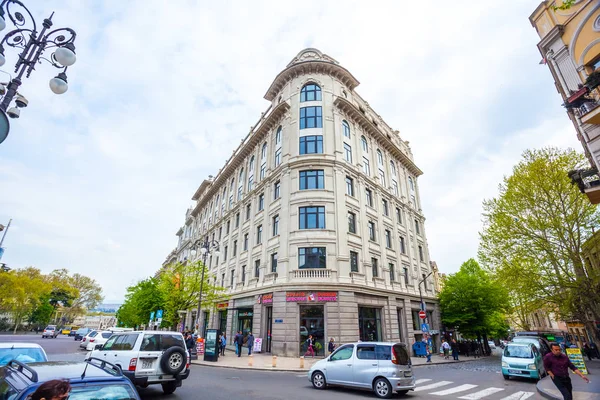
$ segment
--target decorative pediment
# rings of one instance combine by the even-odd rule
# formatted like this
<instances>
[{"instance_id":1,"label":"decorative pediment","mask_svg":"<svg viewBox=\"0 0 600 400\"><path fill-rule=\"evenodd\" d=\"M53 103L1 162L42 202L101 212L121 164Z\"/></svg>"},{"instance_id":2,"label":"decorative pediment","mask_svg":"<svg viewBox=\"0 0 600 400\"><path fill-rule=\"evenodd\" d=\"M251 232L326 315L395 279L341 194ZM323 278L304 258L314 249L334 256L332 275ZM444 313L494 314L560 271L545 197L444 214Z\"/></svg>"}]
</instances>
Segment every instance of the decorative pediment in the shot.
<instances>
[{"instance_id":1,"label":"decorative pediment","mask_svg":"<svg viewBox=\"0 0 600 400\"><path fill-rule=\"evenodd\" d=\"M285 68L288 68L295 64L308 61L322 61L329 62L334 64L339 65L339 62L329 56L314 48L308 48L301 51Z\"/></svg>"}]
</instances>

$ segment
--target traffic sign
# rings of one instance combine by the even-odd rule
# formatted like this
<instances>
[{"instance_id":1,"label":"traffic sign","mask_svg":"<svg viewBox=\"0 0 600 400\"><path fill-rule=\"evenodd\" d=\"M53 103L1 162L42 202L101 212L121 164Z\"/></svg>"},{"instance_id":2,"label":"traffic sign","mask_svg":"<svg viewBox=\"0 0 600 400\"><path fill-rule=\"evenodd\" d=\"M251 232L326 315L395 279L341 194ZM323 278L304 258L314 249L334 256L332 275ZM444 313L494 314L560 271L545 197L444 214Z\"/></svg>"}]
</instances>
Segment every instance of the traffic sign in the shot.
<instances>
[{"instance_id":1,"label":"traffic sign","mask_svg":"<svg viewBox=\"0 0 600 400\"><path fill-rule=\"evenodd\" d=\"M426 317L426 312L422 310L420 311L419 312L419 316L421 319L425 319Z\"/></svg>"},{"instance_id":2,"label":"traffic sign","mask_svg":"<svg viewBox=\"0 0 600 400\"><path fill-rule=\"evenodd\" d=\"M163 315L163 310L157 310L156 313L156 318L158 319L162 319Z\"/></svg>"},{"instance_id":3,"label":"traffic sign","mask_svg":"<svg viewBox=\"0 0 600 400\"><path fill-rule=\"evenodd\" d=\"M428 333L429 331L429 329L428 324L424 323L421 326L422 329L421 329L423 333Z\"/></svg>"},{"instance_id":4,"label":"traffic sign","mask_svg":"<svg viewBox=\"0 0 600 400\"><path fill-rule=\"evenodd\" d=\"M155 313L153 310L150 314L150 321L153 321L154 319Z\"/></svg>"}]
</instances>

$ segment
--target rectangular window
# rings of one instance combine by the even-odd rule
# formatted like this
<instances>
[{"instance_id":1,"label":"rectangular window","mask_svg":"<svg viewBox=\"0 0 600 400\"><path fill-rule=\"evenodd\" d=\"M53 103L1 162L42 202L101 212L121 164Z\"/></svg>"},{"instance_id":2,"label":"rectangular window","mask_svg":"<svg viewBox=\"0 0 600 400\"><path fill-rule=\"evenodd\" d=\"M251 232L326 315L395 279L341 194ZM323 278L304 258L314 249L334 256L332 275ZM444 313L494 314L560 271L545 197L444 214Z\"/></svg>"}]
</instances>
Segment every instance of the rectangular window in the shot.
<instances>
[{"instance_id":1,"label":"rectangular window","mask_svg":"<svg viewBox=\"0 0 600 400\"><path fill-rule=\"evenodd\" d=\"M277 253L273 253L272 255L271 253L271 271L272 273L276 273L277 271L277 260L278 256Z\"/></svg>"},{"instance_id":2,"label":"rectangular window","mask_svg":"<svg viewBox=\"0 0 600 400\"><path fill-rule=\"evenodd\" d=\"M264 193L263 193L259 195L258 207L258 211L262 211L264 208Z\"/></svg>"},{"instance_id":3,"label":"rectangular window","mask_svg":"<svg viewBox=\"0 0 600 400\"><path fill-rule=\"evenodd\" d=\"M280 181L276 181L274 185L274 200L278 199L280 196L280 185L281 187Z\"/></svg>"},{"instance_id":4,"label":"rectangular window","mask_svg":"<svg viewBox=\"0 0 600 400\"><path fill-rule=\"evenodd\" d=\"M372 272L372 276L374 277L378 277L378 260L375 258L371 258Z\"/></svg>"},{"instance_id":5,"label":"rectangular window","mask_svg":"<svg viewBox=\"0 0 600 400\"><path fill-rule=\"evenodd\" d=\"M265 178L266 174L266 164L262 164L261 166L260 173L260 179L261 181Z\"/></svg>"},{"instance_id":6,"label":"rectangular window","mask_svg":"<svg viewBox=\"0 0 600 400\"><path fill-rule=\"evenodd\" d=\"M424 257L423 250L422 246L418 246L419 254L420 261L424 262Z\"/></svg>"},{"instance_id":7,"label":"rectangular window","mask_svg":"<svg viewBox=\"0 0 600 400\"><path fill-rule=\"evenodd\" d=\"M280 144L281 142L281 136L282 130L280 125L276 133L275 144Z\"/></svg>"},{"instance_id":8,"label":"rectangular window","mask_svg":"<svg viewBox=\"0 0 600 400\"><path fill-rule=\"evenodd\" d=\"M404 237L400 237L400 250L402 254L406 254L405 240Z\"/></svg>"},{"instance_id":9,"label":"rectangular window","mask_svg":"<svg viewBox=\"0 0 600 400\"><path fill-rule=\"evenodd\" d=\"M399 192L398 183L396 181L392 181L392 185L394 194L397 196L399 196Z\"/></svg>"},{"instance_id":10,"label":"rectangular window","mask_svg":"<svg viewBox=\"0 0 600 400\"><path fill-rule=\"evenodd\" d=\"M388 201L384 199L382 199L383 213L385 216L389 216L389 212Z\"/></svg>"},{"instance_id":11,"label":"rectangular window","mask_svg":"<svg viewBox=\"0 0 600 400\"><path fill-rule=\"evenodd\" d=\"M227 261L228 246L225 246L224 249L223 256L223 260L226 261Z\"/></svg>"},{"instance_id":12,"label":"rectangular window","mask_svg":"<svg viewBox=\"0 0 600 400\"><path fill-rule=\"evenodd\" d=\"M372 192L370 189L366 189L365 191L366 195L366 202L368 206L373 207L373 197Z\"/></svg>"},{"instance_id":13,"label":"rectangular window","mask_svg":"<svg viewBox=\"0 0 600 400\"><path fill-rule=\"evenodd\" d=\"M239 211L236 215L236 228L239 228L240 220L240 215Z\"/></svg>"},{"instance_id":14,"label":"rectangular window","mask_svg":"<svg viewBox=\"0 0 600 400\"><path fill-rule=\"evenodd\" d=\"M354 189L353 180L351 177L347 176L346 177L346 194L354 197Z\"/></svg>"},{"instance_id":15,"label":"rectangular window","mask_svg":"<svg viewBox=\"0 0 600 400\"><path fill-rule=\"evenodd\" d=\"M353 251L350 251L350 262L351 272L358 272L358 253Z\"/></svg>"},{"instance_id":16,"label":"rectangular window","mask_svg":"<svg viewBox=\"0 0 600 400\"><path fill-rule=\"evenodd\" d=\"M230 282L230 286L232 289L234 285L235 269L232 269L231 271Z\"/></svg>"},{"instance_id":17,"label":"rectangular window","mask_svg":"<svg viewBox=\"0 0 600 400\"><path fill-rule=\"evenodd\" d=\"M427 287L426 274L422 274L422 280L424 287L424 288L427 292L428 288ZM539 322L538 325L539 327ZM537 315L536 316L537 318Z\"/></svg>"},{"instance_id":18,"label":"rectangular window","mask_svg":"<svg viewBox=\"0 0 600 400\"><path fill-rule=\"evenodd\" d=\"M409 278L408 273L408 269L407 267L403 267L403 271L405 283L405 285L408 285L409 281L408 280Z\"/></svg>"},{"instance_id":19,"label":"rectangular window","mask_svg":"<svg viewBox=\"0 0 600 400\"><path fill-rule=\"evenodd\" d=\"M348 231L351 233L356 233L356 216L354 213L350 212L348 212Z\"/></svg>"},{"instance_id":20,"label":"rectangular window","mask_svg":"<svg viewBox=\"0 0 600 400\"><path fill-rule=\"evenodd\" d=\"M300 108L300 129L315 128L322 128L322 106L313 106L311 107L304 107Z\"/></svg>"},{"instance_id":21,"label":"rectangular window","mask_svg":"<svg viewBox=\"0 0 600 400\"><path fill-rule=\"evenodd\" d=\"M306 136L300 137L300 141L299 152L300 155L309 154L323 154L323 135L315 135L313 136Z\"/></svg>"},{"instance_id":22,"label":"rectangular window","mask_svg":"<svg viewBox=\"0 0 600 400\"><path fill-rule=\"evenodd\" d=\"M257 244L261 244L262 242L262 225L259 225L257 228L257 233L256 242Z\"/></svg>"},{"instance_id":23,"label":"rectangular window","mask_svg":"<svg viewBox=\"0 0 600 400\"><path fill-rule=\"evenodd\" d=\"M344 143L344 157L346 161L352 163L352 149L350 145L346 143Z\"/></svg>"},{"instance_id":24,"label":"rectangular window","mask_svg":"<svg viewBox=\"0 0 600 400\"><path fill-rule=\"evenodd\" d=\"M390 263L389 265L390 281L390 282L394 282L396 281L395 274L395 268L394 264Z\"/></svg>"},{"instance_id":25,"label":"rectangular window","mask_svg":"<svg viewBox=\"0 0 600 400\"><path fill-rule=\"evenodd\" d=\"M385 230L386 246L386 247L390 249L392 248L392 244L391 231L389 230Z\"/></svg>"},{"instance_id":26,"label":"rectangular window","mask_svg":"<svg viewBox=\"0 0 600 400\"><path fill-rule=\"evenodd\" d=\"M246 273L246 265L243 265L241 269L242 273L241 280L242 284L245 285Z\"/></svg>"},{"instance_id":27,"label":"rectangular window","mask_svg":"<svg viewBox=\"0 0 600 400\"><path fill-rule=\"evenodd\" d=\"M310 247L308 248L299 248L299 269L310 268L326 268L326 247Z\"/></svg>"},{"instance_id":28,"label":"rectangular window","mask_svg":"<svg viewBox=\"0 0 600 400\"><path fill-rule=\"evenodd\" d=\"M273 227L272 232L272 236L277 236L279 233L279 215L275 215L272 219L272 223Z\"/></svg>"},{"instance_id":29,"label":"rectangular window","mask_svg":"<svg viewBox=\"0 0 600 400\"><path fill-rule=\"evenodd\" d=\"M365 175L370 176L370 166L369 161L367 157L363 157L363 171Z\"/></svg>"},{"instance_id":30,"label":"rectangular window","mask_svg":"<svg viewBox=\"0 0 600 400\"><path fill-rule=\"evenodd\" d=\"M230 220L228 220L226 224L226 234L227 236L230 232Z\"/></svg>"},{"instance_id":31,"label":"rectangular window","mask_svg":"<svg viewBox=\"0 0 600 400\"><path fill-rule=\"evenodd\" d=\"M248 192L252 191L253 187L253 176L250 176L248 179Z\"/></svg>"},{"instance_id":32,"label":"rectangular window","mask_svg":"<svg viewBox=\"0 0 600 400\"><path fill-rule=\"evenodd\" d=\"M220 286L223 287L224 287L225 275L225 273L222 273L221 279L221 283Z\"/></svg>"},{"instance_id":33,"label":"rectangular window","mask_svg":"<svg viewBox=\"0 0 600 400\"><path fill-rule=\"evenodd\" d=\"M219 240L221 240L222 236L222 227L220 227L219 230Z\"/></svg>"},{"instance_id":34,"label":"rectangular window","mask_svg":"<svg viewBox=\"0 0 600 400\"><path fill-rule=\"evenodd\" d=\"M299 172L299 189L302 190L320 189L324 189L324 170L307 170Z\"/></svg>"},{"instance_id":35,"label":"rectangular window","mask_svg":"<svg viewBox=\"0 0 600 400\"><path fill-rule=\"evenodd\" d=\"M245 219L247 222L250 218L251 216L251 205L250 203L246 205L246 215Z\"/></svg>"},{"instance_id":36,"label":"rectangular window","mask_svg":"<svg viewBox=\"0 0 600 400\"><path fill-rule=\"evenodd\" d=\"M325 229L325 207L318 206L320 207L299 207L299 229Z\"/></svg>"},{"instance_id":37,"label":"rectangular window","mask_svg":"<svg viewBox=\"0 0 600 400\"><path fill-rule=\"evenodd\" d=\"M379 170L379 172L380 184L384 187L386 187L385 174L382 170Z\"/></svg>"},{"instance_id":38,"label":"rectangular window","mask_svg":"<svg viewBox=\"0 0 600 400\"><path fill-rule=\"evenodd\" d=\"M233 204L233 195L230 195L229 200L229 209L231 209Z\"/></svg>"},{"instance_id":39,"label":"rectangular window","mask_svg":"<svg viewBox=\"0 0 600 400\"><path fill-rule=\"evenodd\" d=\"M238 241L236 240L234 240L233 245L233 249L232 256L234 256L235 257L237 253L237 245Z\"/></svg>"},{"instance_id":40,"label":"rectangular window","mask_svg":"<svg viewBox=\"0 0 600 400\"><path fill-rule=\"evenodd\" d=\"M417 234L420 234L420 230L419 221L415 219L415 230Z\"/></svg>"},{"instance_id":41,"label":"rectangular window","mask_svg":"<svg viewBox=\"0 0 600 400\"><path fill-rule=\"evenodd\" d=\"M260 260L255 260L255 277L258 278L260 274Z\"/></svg>"},{"instance_id":42,"label":"rectangular window","mask_svg":"<svg viewBox=\"0 0 600 400\"><path fill-rule=\"evenodd\" d=\"M279 166L281 163L281 148L280 148L276 150L275 155L275 167Z\"/></svg>"},{"instance_id":43,"label":"rectangular window","mask_svg":"<svg viewBox=\"0 0 600 400\"><path fill-rule=\"evenodd\" d=\"M400 224L402 223L401 211L400 208L396 208L396 215L397 223Z\"/></svg>"},{"instance_id":44,"label":"rectangular window","mask_svg":"<svg viewBox=\"0 0 600 400\"><path fill-rule=\"evenodd\" d=\"M370 240L375 241L376 241L375 223L373 221L369 221L368 224L369 236Z\"/></svg>"},{"instance_id":45,"label":"rectangular window","mask_svg":"<svg viewBox=\"0 0 600 400\"><path fill-rule=\"evenodd\" d=\"M243 249L245 251L249 250L248 249L248 242L249 236L247 232L244 236Z\"/></svg>"},{"instance_id":46,"label":"rectangular window","mask_svg":"<svg viewBox=\"0 0 600 400\"><path fill-rule=\"evenodd\" d=\"M237 201L238 200L239 202L242 198L243 187L242 189L241 185L238 189Z\"/></svg>"}]
</instances>

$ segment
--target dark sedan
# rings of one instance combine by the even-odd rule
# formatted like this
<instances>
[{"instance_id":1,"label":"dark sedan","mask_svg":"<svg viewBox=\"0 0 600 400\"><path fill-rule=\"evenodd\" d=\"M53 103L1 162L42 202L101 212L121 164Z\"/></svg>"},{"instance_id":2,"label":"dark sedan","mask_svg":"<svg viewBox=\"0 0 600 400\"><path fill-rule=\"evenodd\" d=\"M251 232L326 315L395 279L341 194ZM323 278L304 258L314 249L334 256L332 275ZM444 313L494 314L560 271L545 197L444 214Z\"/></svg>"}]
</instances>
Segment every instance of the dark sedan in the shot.
<instances>
[{"instance_id":1,"label":"dark sedan","mask_svg":"<svg viewBox=\"0 0 600 400\"><path fill-rule=\"evenodd\" d=\"M86 336L88 333L92 331L92 329L90 328L81 328L77 330L74 336L74 340L82 340L82 338Z\"/></svg>"}]
</instances>

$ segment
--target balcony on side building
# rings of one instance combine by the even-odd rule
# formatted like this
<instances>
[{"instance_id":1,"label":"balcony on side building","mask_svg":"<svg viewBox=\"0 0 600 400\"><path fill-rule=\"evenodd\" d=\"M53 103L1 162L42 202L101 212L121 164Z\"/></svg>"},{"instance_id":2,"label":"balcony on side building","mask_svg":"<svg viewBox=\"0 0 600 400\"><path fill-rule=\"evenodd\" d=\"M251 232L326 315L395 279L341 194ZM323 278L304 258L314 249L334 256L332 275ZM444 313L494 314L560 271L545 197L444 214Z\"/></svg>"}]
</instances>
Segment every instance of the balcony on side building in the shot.
<instances>
[{"instance_id":1,"label":"balcony on side building","mask_svg":"<svg viewBox=\"0 0 600 400\"><path fill-rule=\"evenodd\" d=\"M337 271L329 269L319 268L309 268L303 269L293 270L289 272L289 277L290 281L317 282L332 282L336 281L336 277Z\"/></svg>"},{"instance_id":2,"label":"balcony on side building","mask_svg":"<svg viewBox=\"0 0 600 400\"><path fill-rule=\"evenodd\" d=\"M600 204L600 176L597 169L593 168L588 169L580 169L569 172L569 176L574 184L577 184L581 193L587 195L589 200L593 204Z\"/></svg>"}]
</instances>

